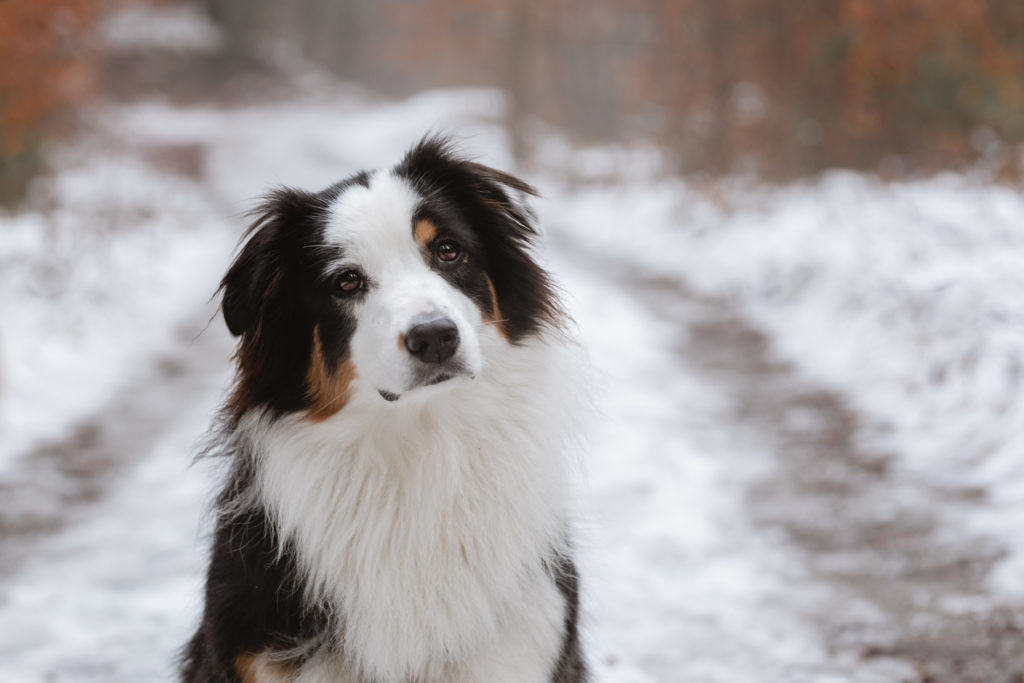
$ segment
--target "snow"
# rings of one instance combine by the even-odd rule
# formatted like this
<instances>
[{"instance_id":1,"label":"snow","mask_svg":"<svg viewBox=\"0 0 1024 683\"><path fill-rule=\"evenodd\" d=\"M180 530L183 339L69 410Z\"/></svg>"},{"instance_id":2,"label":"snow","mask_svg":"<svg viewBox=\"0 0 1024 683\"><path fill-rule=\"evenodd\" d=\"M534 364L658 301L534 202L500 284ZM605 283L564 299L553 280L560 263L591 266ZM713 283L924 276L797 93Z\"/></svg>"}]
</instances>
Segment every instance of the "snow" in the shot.
<instances>
[{"instance_id":1,"label":"snow","mask_svg":"<svg viewBox=\"0 0 1024 683\"><path fill-rule=\"evenodd\" d=\"M780 680L802 669L805 681L826 681L830 678L812 673L813 665L827 659L815 637L783 605L786 588L779 578L798 580L800 571L774 548L770 540L756 536L740 511L744 485L765 462L755 445L720 431L727 410L714 388L681 373L666 376L666 368L677 367L673 343L680 320L659 320L638 309L633 300L582 269L560 261L557 271L575 297L573 310L596 367L604 369L601 414L588 455L589 486L586 495L592 509L581 544L591 651L599 681L647 682L675 680L728 681Z\"/></svg>"},{"instance_id":2,"label":"snow","mask_svg":"<svg viewBox=\"0 0 1024 683\"><path fill-rule=\"evenodd\" d=\"M203 555L199 552L197 514L209 491L210 467L189 467L189 457L196 438L196 427L202 425L216 405L213 392L191 406L166 433L158 434L154 451L140 454L140 465L123 480L112 496L53 539L26 564L1 595L0 612L0 653L4 681L111 681L172 680L171 665L201 610Z\"/></svg>"},{"instance_id":3,"label":"snow","mask_svg":"<svg viewBox=\"0 0 1024 683\"><path fill-rule=\"evenodd\" d=\"M894 467L944 487L974 486L988 493L960 522L998 538L1010 553L994 574L993 591L1019 592L1024 564L1024 471L1021 384L1024 367L1024 197L976 177L950 175L898 184L838 171L811 182L773 188L738 180L702 187L660 175L658 155L645 147L576 150L549 130L537 139L541 167L525 174L547 197L539 204L552 268L568 293L582 339L601 377L582 493L580 554L585 586L587 647L600 680L621 683L664 681L892 681L916 676L907 663L880 658L864 661L829 649L805 611L835 599L809 572L783 537L751 521L745 504L752 483L776 467L754 427L736 423L723 388L691 366L680 350L698 310L684 300L644 306L622 273L641 273L731 303L769 335L773 351L800 375L842 394L863 418L860 439L896 456ZM30 557L0 583L0 652L4 681L172 680L172 658L198 617L205 544L203 513L216 473L209 465L189 467L192 452L224 390L229 342L217 318L197 348L186 341L214 313L209 303L254 197L278 183L316 190L359 168L389 164L428 130L455 130L467 150L494 166L511 166L499 94L479 89L437 91L388 102L319 74L304 91L284 102L228 107L173 104L160 99L97 106L89 132L53 153L54 175L37 186L27 210L0 216L0 479L22 467L40 445L61 440L84 420L118 419L102 411L138 375L167 355L197 366L186 398L169 396L151 409L165 418L101 501L76 509L60 530L35 542ZM123 45L211 50L217 36L198 16L171 7L121 15L107 29L108 40ZM153 149L201 150L197 177L152 164ZM843 608L870 613L870 606L850 603ZM793 426L809 416L792 413Z\"/></svg>"},{"instance_id":4,"label":"snow","mask_svg":"<svg viewBox=\"0 0 1024 683\"><path fill-rule=\"evenodd\" d=\"M101 36L107 46L124 50L158 50L183 53L212 52L222 45L223 37L218 28L207 19L196 6L189 4L166 4L162 6L140 5L122 8L101 24Z\"/></svg>"},{"instance_id":5,"label":"snow","mask_svg":"<svg viewBox=\"0 0 1024 683\"><path fill-rule=\"evenodd\" d=\"M901 454L897 466L944 487L975 486L987 491L992 502L965 523L1000 537L1014 555L996 575L1001 590L1018 592L1024 566L1021 521L1024 514L1024 463L1019 425L1024 417L1024 305L1024 195L976 178L952 175L902 183L885 183L863 175L835 172L815 182L777 188L738 185L725 190L729 203L701 194L678 180L653 180L650 184L578 190L562 195L557 220L568 229L583 227L599 249L622 249L621 225L643 226L630 234L629 250L621 256L635 266L730 300L771 334L775 350L802 373L843 393L866 419L861 437L877 448Z\"/></svg>"},{"instance_id":6,"label":"snow","mask_svg":"<svg viewBox=\"0 0 1024 683\"><path fill-rule=\"evenodd\" d=\"M0 218L0 376L0 472L15 456L41 440L56 438L102 403L133 369L168 347L168 339L177 325L214 291L216 269L225 263L235 238L223 217L196 183L158 171L142 163L132 150L114 150L96 140L84 140L54 154L55 175L35 188L34 210Z\"/></svg>"}]
</instances>

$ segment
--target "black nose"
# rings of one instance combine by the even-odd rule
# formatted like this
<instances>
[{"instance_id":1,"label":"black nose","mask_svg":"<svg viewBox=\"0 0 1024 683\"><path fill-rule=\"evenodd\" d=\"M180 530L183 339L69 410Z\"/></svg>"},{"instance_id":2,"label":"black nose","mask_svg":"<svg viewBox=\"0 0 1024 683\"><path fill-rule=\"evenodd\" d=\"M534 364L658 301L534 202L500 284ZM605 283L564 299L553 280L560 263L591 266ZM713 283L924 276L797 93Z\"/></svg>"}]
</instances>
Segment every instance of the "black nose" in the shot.
<instances>
[{"instance_id":1,"label":"black nose","mask_svg":"<svg viewBox=\"0 0 1024 683\"><path fill-rule=\"evenodd\" d=\"M457 349L459 344L459 336L457 327L453 321L445 317L441 317L424 321L413 325L405 335L405 345L409 352L423 362L428 363L441 363L451 357Z\"/></svg>"}]
</instances>

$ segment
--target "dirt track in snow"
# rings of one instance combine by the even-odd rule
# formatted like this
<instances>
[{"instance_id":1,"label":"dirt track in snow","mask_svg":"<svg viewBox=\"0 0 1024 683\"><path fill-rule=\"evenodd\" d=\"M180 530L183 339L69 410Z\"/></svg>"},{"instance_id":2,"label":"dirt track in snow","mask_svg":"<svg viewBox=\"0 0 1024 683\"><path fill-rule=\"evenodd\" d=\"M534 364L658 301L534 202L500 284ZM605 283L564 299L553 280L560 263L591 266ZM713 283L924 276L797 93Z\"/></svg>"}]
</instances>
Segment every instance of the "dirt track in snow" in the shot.
<instances>
[{"instance_id":1,"label":"dirt track in snow","mask_svg":"<svg viewBox=\"0 0 1024 683\"><path fill-rule=\"evenodd\" d=\"M73 425L66 436L40 445L22 457L0 480L0 580L12 573L36 546L80 517L83 512L109 494L118 483L123 472L148 456L164 436L164 432L190 402L213 391L221 380L230 350L227 333L214 324L204 331L204 320L181 325L177 335L177 350L153 359L152 364L127 377L122 387L90 416ZM183 461L190 455L182 453Z\"/></svg>"},{"instance_id":2,"label":"dirt track in snow","mask_svg":"<svg viewBox=\"0 0 1024 683\"><path fill-rule=\"evenodd\" d=\"M917 673L914 683L1021 683L1024 679L1024 605L1004 602L988 593L985 578L1003 552L991 539L964 530L957 525L957 510L984 502L985 492L969 488L940 488L906 478L891 464L898 455L874 452L857 445L858 418L841 397L798 376L792 368L772 357L769 339L723 303L699 298L673 282L632 277L626 283L655 313L685 305L690 313L681 319L697 320L679 333L682 364L727 389L736 424L759 435L772 457L774 470L751 488L746 498L751 519L771 533L779 532L798 554L825 597L803 601L799 606L808 622L821 634L830 651L852 654L863 659L890 658L910 664Z\"/></svg>"}]
</instances>

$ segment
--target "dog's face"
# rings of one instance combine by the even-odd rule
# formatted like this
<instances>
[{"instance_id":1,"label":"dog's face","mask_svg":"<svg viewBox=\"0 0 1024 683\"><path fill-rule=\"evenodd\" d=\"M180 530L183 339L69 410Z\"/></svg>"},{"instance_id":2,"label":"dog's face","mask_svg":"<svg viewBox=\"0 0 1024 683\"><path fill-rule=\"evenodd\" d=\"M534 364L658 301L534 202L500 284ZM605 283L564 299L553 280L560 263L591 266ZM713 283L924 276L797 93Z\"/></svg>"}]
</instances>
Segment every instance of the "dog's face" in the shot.
<instances>
[{"instance_id":1,"label":"dog's face","mask_svg":"<svg viewBox=\"0 0 1024 683\"><path fill-rule=\"evenodd\" d=\"M368 177L367 186L358 185L345 189L330 209L323 240L332 256L322 274L337 304L339 317L356 322L349 346L354 370L387 398L396 398L411 390L461 377L473 378L482 368L479 336L488 332L484 325L492 325L494 333L501 333L500 307L483 263L485 258L480 241L458 213L424 201L404 179L392 173L378 173Z\"/></svg>"},{"instance_id":2,"label":"dog's face","mask_svg":"<svg viewBox=\"0 0 1024 683\"><path fill-rule=\"evenodd\" d=\"M517 178L454 156L442 140L425 140L394 169L359 174L317 194L280 189L263 203L248 241L222 282L224 315L231 332L242 337L239 352L239 381L230 407L236 417L261 405L278 412L307 411L312 419L324 419L342 409L356 390L374 394L381 400L396 401L409 394L427 395L429 387L471 381L487 368L489 349L510 348L558 319L558 307L546 275L528 253L536 231L524 198L534 191Z\"/></svg>"}]
</instances>

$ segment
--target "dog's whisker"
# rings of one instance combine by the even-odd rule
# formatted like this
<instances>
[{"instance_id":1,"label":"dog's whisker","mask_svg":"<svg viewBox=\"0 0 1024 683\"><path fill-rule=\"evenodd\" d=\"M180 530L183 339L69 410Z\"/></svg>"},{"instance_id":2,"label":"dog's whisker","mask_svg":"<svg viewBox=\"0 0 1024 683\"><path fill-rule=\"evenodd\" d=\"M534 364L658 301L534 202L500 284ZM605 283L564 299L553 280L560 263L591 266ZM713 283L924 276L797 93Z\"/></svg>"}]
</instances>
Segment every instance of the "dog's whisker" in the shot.
<instances>
[{"instance_id":1,"label":"dog's whisker","mask_svg":"<svg viewBox=\"0 0 1024 683\"><path fill-rule=\"evenodd\" d=\"M323 407L327 408L331 407L341 401L346 400L349 396L350 392L349 388L344 391L339 393L333 398L323 405Z\"/></svg>"}]
</instances>

